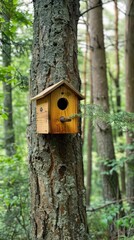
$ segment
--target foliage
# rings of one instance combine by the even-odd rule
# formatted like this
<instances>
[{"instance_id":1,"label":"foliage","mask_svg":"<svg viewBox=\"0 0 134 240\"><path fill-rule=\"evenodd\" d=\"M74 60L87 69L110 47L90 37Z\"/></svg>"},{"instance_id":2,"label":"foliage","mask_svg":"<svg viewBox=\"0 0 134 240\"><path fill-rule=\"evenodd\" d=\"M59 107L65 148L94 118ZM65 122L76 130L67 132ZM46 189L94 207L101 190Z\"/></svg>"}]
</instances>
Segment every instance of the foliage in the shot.
<instances>
[{"instance_id":1,"label":"foliage","mask_svg":"<svg viewBox=\"0 0 134 240\"><path fill-rule=\"evenodd\" d=\"M5 35L5 41L11 41L12 60L11 64L7 67L2 66L2 59L0 54L0 128L0 150L1 154L0 159L0 172L1 170L0 185L0 240L21 240L30 240L30 232L29 227L30 223L29 218L29 206L28 171L26 161L27 150L26 149L26 135L27 113L27 96L30 59L31 46L32 42L32 14L27 11L25 6L25 2L16 0L11 1L3 0L0 3L0 31ZM7 119L8 115L3 107L3 98L2 81L12 85L13 114L15 137L15 142L16 154L11 157L6 157L5 154L3 140L4 136L3 125L3 121ZM1 33L0 36L0 50L2 55L2 46ZM8 18L9 22L5 20Z\"/></svg>"},{"instance_id":2,"label":"foliage","mask_svg":"<svg viewBox=\"0 0 134 240\"><path fill-rule=\"evenodd\" d=\"M0 181L0 199L1 197L0 206L0 240L15 239L17 240L22 239L22 235L24 240L26 240L30 239L29 234L29 205L28 182L28 170L26 165L23 159L25 155L22 155L22 151L18 148L16 153L13 157L9 157L1 156L0 161L0 170L1 174Z\"/></svg>"},{"instance_id":3,"label":"foliage","mask_svg":"<svg viewBox=\"0 0 134 240\"><path fill-rule=\"evenodd\" d=\"M134 130L134 113L133 113L122 111L115 113L109 113L104 111L101 106L96 105L92 105L88 104L85 106L81 105L81 109L86 108L86 113L85 117L89 117L89 118L94 120L98 119L107 123L108 124L109 124L114 128L119 130L120 129L124 130L122 131ZM80 117L84 114L81 114L77 116L81 116ZM73 115L72 118L74 117Z\"/></svg>"},{"instance_id":4,"label":"foliage","mask_svg":"<svg viewBox=\"0 0 134 240\"><path fill-rule=\"evenodd\" d=\"M0 107L0 117L4 118L2 119L7 119L8 117L7 113L6 112L2 107L1 105Z\"/></svg>"},{"instance_id":5,"label":"foliage","mask_svg":"<svg viewBox=\"0 0 134 240\"><path fill-rule=\"evenodd\" d=\"M133 238L134 224L134 213L131 213L128 205L124 203L124 207L126 214L124 217L119 217L119 210L120 206L118 204L114 203L115 204L109 203L105 203L107 204L97 207L93 208L93 207L87 210L88 220L89 228L90 232L89 230L90 239L97 240L95 239L101 240L105 240L109 239L109 229L112 223L116 228L117 234L118 235L117 239L125 239L132 240Z\"/></svg>"},{"instance_id":6,"label":"foliage","mask_svg":"<svg viewBox=\"0 0 134 240\"><path fill-rule=\"evenodd\" d=\"M1 173L0 180L0 240L26 240L30 239L29 232L29 200L28 177L28 171L26 161L27 150L26 149L26 125L28 121L27 96L31 48L32 42L32 15L29 8L26 11L26 5L24 8L24 2L22 1L13 0L13 6L8 5L9 1L5 0L0 1L0 10L3 3L4 5L3 10L10 15L10 22L8 30L5 31L6 36L10 39L12 47L12 65L7 67L0 66L0 136L1 140L0 147L1 154L0 159L0 169ZM134 239L131 235L134 230L134 213L130 211L128 205L124 204L126 214L124 217L115 219L119 212L119 206L115 204L108 206L104 205L103 209L99 204L99 209L96 210L96 204L102 200L100 174L99 169L100 159L97 159L95 138L93 134L93 157L92 192L91 203L95 205L87 212L88 216L89 234L90 239L99 240L109 239L109 224L116 221L116 226L119 232L120 228L127 230L129 236L125 236L125 232L120 232L118 239L127 239L132 240ZM94 120L98 119L112 125L112 128L116 131L123 130L124 133L129 130L134 131L134 113L129 113L124 111L116 112L115 97L115 91L112 75L114 78L116 66L115 67L114 45L113 14L110 8L105 10L106 28L105 36L107 55L108 78L109 82L110 102L111 108L113 112L110 113L104 112L100 106L91 105L81 106L82 114L77 115L83 118L83 109L86 108L86 118ZM12 83L13 95L14 128L15 130L16 144L16 154L12 157L7 157L4 155L4 151L2 143L3 139L3 119L7 119L8 116L3 108L3 104L2 81L7 81L7 75L9 77L8 82ZM132 155L126 158L125 151L133 149L133 144L126 145L125 138L121 137L122 141L119 145L119 137L115 142L117 161L118 162L112 161L108 164L105 160L105 165L110 166L111 171L119 171L126 161L131 160ZM119 30L121 38L119 43L120 49L120 75L122 99L122 108L125 104L124 91L124 39L121 37L124 36L124 18L122 17ZM83 74L83 62L85 47L84 29L82 25L79 36L81 43L78 49L79 53L79 68ZM3 15L0 11L0 32L4 31L5 27L5 20ZM84 159L86 158L88 147L87 138L86 140L86 147L84 146L83 151ZM81 12L84 12L85 1L83 1L82 10ZM0 49L2 52L2 44L0 38ZM85 165L85 174L87 171L86 162ZM89 69L87 69L88 72L87 77L89 74ZM104 174L109 174L112 172L108 172ZM0 59L1 66L2 65L1 58ZM89 98L89 89L88 92L88 98ZM86 101L90 103L89 99ZM88 126L89 121L87 121Z\"/></svg>"}]
</instances>

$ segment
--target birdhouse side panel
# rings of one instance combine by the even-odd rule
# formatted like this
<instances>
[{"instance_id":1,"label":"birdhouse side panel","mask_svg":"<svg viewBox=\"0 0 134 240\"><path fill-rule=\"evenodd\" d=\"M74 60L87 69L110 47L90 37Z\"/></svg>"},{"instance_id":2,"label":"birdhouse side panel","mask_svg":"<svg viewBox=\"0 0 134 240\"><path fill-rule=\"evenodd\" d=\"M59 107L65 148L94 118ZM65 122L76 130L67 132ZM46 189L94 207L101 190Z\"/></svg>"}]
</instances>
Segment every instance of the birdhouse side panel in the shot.
<instances>
[{"instance_id":1,"label":"birdhouse side panel","mask_svg":"<svg viewBox=\"0 0 134 240\"><path fill-rule=\"evenodd\" d=\"M78 131L78 118L76 117L72 118L73 115L77 114L78 108L78 99L76 95L68 88L64 86L61 86L53 92L51 94L51 123L50 132L53 133L57 134L60 133L77 133ZM67 120L65 122L61 122L60 120L62 116L63 118Z\"/></svg>"},{"instance_id":2,"label":"birdhouse side panel","mask_svg":"<svg viewBox=\"0 0 134 240\"><path fill-rule=\"evenodd\" d=\"M38 99L37 102L36 116L37 120L36 125L37 123L37 133L46 134L50 133L49 132L49 102L48 97L44 97L46 98Z\"/></svg>"}]
</instances>

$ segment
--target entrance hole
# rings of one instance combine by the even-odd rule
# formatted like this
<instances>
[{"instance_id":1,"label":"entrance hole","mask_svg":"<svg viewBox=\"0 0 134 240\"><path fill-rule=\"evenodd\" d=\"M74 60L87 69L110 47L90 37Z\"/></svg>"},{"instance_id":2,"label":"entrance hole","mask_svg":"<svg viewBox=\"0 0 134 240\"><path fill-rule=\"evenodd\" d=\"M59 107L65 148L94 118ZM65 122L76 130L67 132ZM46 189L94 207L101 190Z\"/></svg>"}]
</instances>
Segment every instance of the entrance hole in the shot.
<instances>
[{"instance_id":1,"label":"entrance hole","mask_svg":"<svg viewBox=\"0 0 134 240\"><path fill-rule=\"evenodd\" d=\"M68 104L68 100L65 98L60 98L57 103L58 108L62 110L65 110L67 108Z\"/></svg>"}]
</instances>

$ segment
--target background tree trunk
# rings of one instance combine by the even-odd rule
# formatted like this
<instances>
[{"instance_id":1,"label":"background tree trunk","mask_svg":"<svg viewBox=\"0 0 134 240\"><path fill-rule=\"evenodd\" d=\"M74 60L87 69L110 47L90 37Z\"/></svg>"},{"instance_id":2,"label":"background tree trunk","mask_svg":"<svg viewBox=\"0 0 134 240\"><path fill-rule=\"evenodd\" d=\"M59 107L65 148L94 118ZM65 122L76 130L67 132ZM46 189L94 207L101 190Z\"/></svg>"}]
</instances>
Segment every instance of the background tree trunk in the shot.
<instances>
[{"instance_id":1,"label":"background tree trunk","mask_svg":"<svg viewBox=\"0 0 134 240\"><path fill-rule=\"evenodd\" d=\"M118 5L117 0L115 0L114 5L115 3L115 55L116 71L115 76L114 80L115 79L116 95L116 100L117 112L120 112L121 108L121 102L120 87L120 80L119 82L120 76L120 66L119 51L119 36L118 21L119 21L118 16ZM121 133L120 133L121 135L123 134Z\"/></svg>"},{"instance_id":2,"label":"background tree trunk","mask_svg":"<svg viewBox=\"0 0 134 240\"><path fill-rule=\"evenodd\" d=\"M93 120L91 119L89 119L88 126L88 140L87 138L88 144L87 161L87 186L86 199L86 203L89 207L90 205L91 198L92 184L92 166L93 158L92 154L93 146ZM92 55L90 50L89 55L90 73L89 78L90 94L90 105L94 104L93 103L93 86L92 71L92 67L91 69L92 63ZM88 31L89 37L89 43L88 43L90 47L90 34Z\"/></svg>"},{"instance_id":3,"label":"background tree trunk","mask_svg":"<svg viewBox=\"0 0 134 240\"><path fill-rule=\"evenodd\" d=\"M86 212L83 200L85 197L85 192L83 180L83 170L81 148L81 138L80 134L67 134L45 135L36 133L35 103L33 102L30 107L30 124L28 129L29 149L29 161L31 192L31 208L32 230L32 235L33 239L57 240L62 239L77 239L82 240L87 239ZM79 0L74 0L58 1L34 0L34 32L33 53L33 57L31 69L31 80L30 84L31 96L32 97L47 87L61 80L67 80L73 84L76 89L80 89L80 81L77 64L77 23L79 16Z\"/></svg>"},{"instance_id":4,"label":"background tree trunk","mask_svg":"<svg viewBox=\"0 0 134 240\"><path fill-rule=\"evenodd\" d=\"M83 123L83 141L87 142L87 165L86 184L86 205L89 206L90 206L91 191L92 171L92 120L88 119L86 119L87 109L87 105L89 101L91 105L92 103L92 84L91 69L89 69L89 66L91 66L90 62L91 60L89 52L90 43L89 24L89 10L88 12L89 6L89 2L90 1L86 0L85 5L86 3L86 9L87 11L85 19L83 17L83 22L85 25L86 30L85 33L85 41L86 43L84 61L83 82L84 95L85 97L84 104ZM87 94L88 90L88 86L90 89L90 98L88 101L88 96ZM86 127L87 123L88 125L87 129L86 128ZM87 132L87 134L86 135L86 130ZM90 61L89 59L90 57Z\"/></svg>"},{"instance_id":5,"label":"background tree trunk","mask_svg":"<svg viewBox=\"0 0 134 240\"><path fill-rule=\"evenodd\" d=\"M92 67L93 89L93 100L94 104L102 107L103 111L109 112L108 88L107 84L106 67L106 62L104 44L103 28L102 15L102 7L100 3L102 1L95 0L94 2L90 0L90 7L95 7L90 13L90 25L92 57ZM115 160L115 156L112 135L112 131L110 125L103 121L96 119L96 136L97 140L98 152L100 158L101 164L101 171L103 178L103 194L105 200L111 200L120 199L120 192L117 173L115 171L109 172L113 168L109 165Z\"/></svg>"},{"instance_id":6,"label":"background tree trunk","mask_svg":"<svg viewBox=\"0 0 134 240\"><path fill-rule=\"evenodd\" d=\"M88 129L88 145L87 160L87 177L86 192L86 205L89 206L90 206L91 199L92 183L92 155L93 139L92 140L93 127L92 120L89 120Z\"/></svg>"},{"instance_id":7,"label":"background tree trunk","mask_svg":"<svg viewBox=\"0 0 134 240\"><path fill-rule=\"evenodd\" d=\"M11 74L10 72L8 76L7 74L5 81L3 83L4 103L4 109L6 112L8 116L8 119L4 120L4 145L7 157L8 156L12 156L15 152L14 146L15 140L14 130L13 125L13 116L12 97L12 88L10 80L11 78ZM9 3L8 8L3 2L2 7L2 11L3 17L5 21L5 24L1 25L3 26L2 31L2 56L3 66L6 67L10 66L11 64L11 51L10 32L10 13L12 6L12 1L9 1Z\"/></svg>"},{"instance_id":8,"label":"background tree trunk","mask_svg":"<svg viewBox=\"0 0 134 240\"><path fill-rule=\"evenodd\" d=\"M134 26L134 2L130 0L128 0L127 3L126 22L126 49L125 53L126 67L126 111L129 112L134 112L134 30L133 32ZM134 132L128 132L127 135L127 144L131 145L131 149L127 150L127 155L128 159L127 164L127 186L126 188L128 200L132 208L134 208Z\"/></svg>"},{"instance_id":9,"label":"background tree trunk","mask_svg":"<svg viewBox=\"0 0 134 240\"><path fill-rule=\"evenodd\" d=\"M89 63L88 59L89 55L88 56L89 48L89 12L87 12L85 18L84 20L83 18L83 22L84 24L86 29L85 32L85 46L86 44L85 49L84 55L83 70L83 92L85 97L84 102L84 108L83 119L83 123L82 136L84 142L86 135L86 133L85 135L86 127L86 112L87 96L87 82L88 76L87 71ZM86 9L88 9L88 0L86 0L85 5L86 3Z\"/></svg>"},{"instance_id":10,"label":"background tree trunk","mask_svg":"<svg viewBox=\"0 0 134 240\"><path fill-rule=\"evenodd\" d=\"M120 85L120 66L119 49L119 26L118 28L119 22L119 18L118 1L116 0L114 1L115 15L115 57L116 69L115 76L114 80L116 89L116 102L117 112L120 112L121 110L121 102ZM125 178L126 180L125 173L125 165L124 163L122 167L120 167L121 189L121 191L125 196L126 190L126 185ZM121 129L120 131L119 129L118 134L119 137L123 135L123 133Z\"/></svg>"}]
</instances>

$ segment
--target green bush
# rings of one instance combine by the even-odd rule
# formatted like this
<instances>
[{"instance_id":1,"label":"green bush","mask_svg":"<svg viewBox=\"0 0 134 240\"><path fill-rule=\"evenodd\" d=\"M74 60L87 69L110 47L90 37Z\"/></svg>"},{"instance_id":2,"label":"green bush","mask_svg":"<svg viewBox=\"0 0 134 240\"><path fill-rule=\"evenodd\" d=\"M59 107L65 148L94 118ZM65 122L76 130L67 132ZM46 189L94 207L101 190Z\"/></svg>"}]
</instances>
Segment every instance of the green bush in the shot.
<instances>
[{"instance_id":1,"label":"green bush","mask_svg":"<svg viewBox=\"0 0 134 240\"><path fill-rule=\"evenodd\" d=\"M0 206L0 240L8 240L6 239L13 240L28 240L30 239L29 230L30 221L29 220L29 204L28 177L28 172L26 164L23 159L24 155L22 159L22 155L18 150L17 152L14 156L10 157L2 156L0 160L0 170L1 174L0 181L0 199L1 197Z\"/></svg>"}]
</instances>

